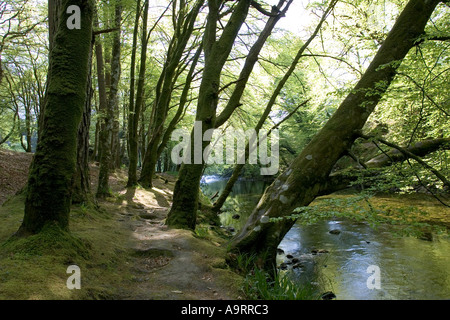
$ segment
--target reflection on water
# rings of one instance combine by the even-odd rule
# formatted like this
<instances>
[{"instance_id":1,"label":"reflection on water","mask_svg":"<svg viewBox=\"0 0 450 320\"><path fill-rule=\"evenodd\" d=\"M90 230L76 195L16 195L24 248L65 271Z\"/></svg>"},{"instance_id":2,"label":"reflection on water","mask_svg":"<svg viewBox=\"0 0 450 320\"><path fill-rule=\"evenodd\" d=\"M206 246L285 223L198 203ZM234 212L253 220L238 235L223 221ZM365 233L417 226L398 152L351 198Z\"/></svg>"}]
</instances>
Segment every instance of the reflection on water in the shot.
<instances>
[{"instance_id":1,"label":"reflection on water","mask_svg":"<svg viewBox=\"0 0 450 320\"><path fill-rule=\"evenodd\" d=\"M238 180L234 185L230 197L232 198L237 195L261 195L266 187L270 184L265 181ZM225 187L228 179L224 179L217 176L203 176L201 180L201 185L202 191L205 195L210 197L214 195L218 191L222 191Z\"/></svg>"},{"instance_id":2,"label":"reflection on water","mask_svg":"<svg viewBox=\"0 0 450 320\"><path fill-rule=\"evenodd\" d=\"M434 241L426 241L410 237L397 237L388 230L386 226L373 229L366 224L343 220L320 221L314 225L304 226L297 224L289 231L278 247L285 252L277 257L279 263L287 262L286 267L292 270L300 282L314 282L321 292L330 291L336 294L338 299L450 299L450 240L441 236ZM223 215L230 217L237 209L240 216L239 220L222 218L223 223L239 228L254 207L267 184L253 181L238 181L228 201L237 203L233 211ZM368 289L367 282L372 273L367 273L367 269L371 264L380 267L381 289ZM211 195L223 188L227 180L215 180L201 186L204 192Z\"/></svg>"},{"instance_id":3,"label":"reflection on water","mask_svg":"<svg viewBox=\"0 0 450 320\"><path fill-rule=\"evenodd\" d=\"M411 237L397 237L384 227L380 227L375 230L365 224L348 221L333 221L324 221L308 226L295 225L289 232L280 244L286 255L290 254L297 258L302 266L293 271L302 279L312 275L307 273L314 269L314 276L320 284L322 291L333 291L339 299L450 299L450 270L448 266L450 262L450 240L442 238L438 241L429 242ZM381 289L368 289L367 280L373 273L367 273L367 268L371 265L377 265L380 269ZM330 234L330 230L340 230L340 234ZM314 254L316 250L321 250L328 252ZM279 260L285 260L285 256L280 255Z\"/></svg>"}]
</instances>

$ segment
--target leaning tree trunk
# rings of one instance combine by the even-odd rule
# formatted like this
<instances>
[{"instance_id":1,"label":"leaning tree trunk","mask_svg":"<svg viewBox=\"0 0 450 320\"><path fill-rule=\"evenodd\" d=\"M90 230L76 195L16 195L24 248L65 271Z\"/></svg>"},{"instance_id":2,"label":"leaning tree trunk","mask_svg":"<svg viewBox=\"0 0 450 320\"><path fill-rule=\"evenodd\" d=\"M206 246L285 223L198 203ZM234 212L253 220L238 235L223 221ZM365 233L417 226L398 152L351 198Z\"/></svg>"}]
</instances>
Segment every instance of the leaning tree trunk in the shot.
<instances>
[{"instance_id":1,"label":"leaning tree trunk","mask_svg":"<svg viewBox=\"0 0 450 320\"><path fill-rule=\"evenodd\" d=\"M20 235L40 232L45 225L53 223L64 229L68 229L71 200L72 178L75 171L77 139L77 134L85 102L89 55L92 36L93 0L61 0L60 17L49 58L48 86L42 134L30 170L26 194L24 219L18 233ZM66 10L69 5L76 5L80 8L81 24L81 29L68 29L66 25L67 17Z\"/></svg>"},{"instance_id":2,"label":"leaning tree trunk","mask_svg":"<svg viewBox=\"0 0 450 320\"><path fill-rule=\"evenodd\" d=\"M276 248L295 222L290 219L272 220L272 218L281 218L292 213L296 207L309 205L315 198L326 183L329 175L335 163L351 146L358 136L358 132L363 126L394 78L399 64L414 45L416 40L424 31L425 26L439 1L419 0L410 0L399 17L365 73L352 91L341 104L333 116L304 149L285 172L279 176L265 192L240 233L233 238L230 244L229 264L234 264L236 260L236 254L256 254L258 258L258 263L269 271L274 269L276 254Z\"/></svg>"},{"instance_id":3,"label":"leaning tree trunk","mask_svg":"<svg viewBox=\"0 0 450 320\"><path fill-rule=\"evenodd\" d=\"M408 147L405 147L406 150L414 154L414 155L422 157L439 149L450 150L450 138L438 138L436 139L430 139L417 142ZM379 168L384 167L396 162L402 161L408 159L403 153L396 149L392 149L385 153L379 155L373 158L366 162L366 165L371 168Z\"/></svg>"}]
</instances>

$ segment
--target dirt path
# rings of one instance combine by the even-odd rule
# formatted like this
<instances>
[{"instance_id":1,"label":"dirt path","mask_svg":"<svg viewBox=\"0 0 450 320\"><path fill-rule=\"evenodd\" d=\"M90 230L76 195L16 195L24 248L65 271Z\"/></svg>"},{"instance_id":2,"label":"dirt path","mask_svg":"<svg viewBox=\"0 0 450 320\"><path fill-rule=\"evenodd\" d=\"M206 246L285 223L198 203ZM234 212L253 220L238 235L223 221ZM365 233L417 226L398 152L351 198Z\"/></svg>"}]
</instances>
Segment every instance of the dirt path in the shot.
<instances>
[{"instance_id":1,"label":"dirt path","mask_svg":"<svg viewBox=\"0 0 450 320\"><path fill-rule=\"evenodd\" d=\"M190 299L207 299L211 300L224 299L239 299L239 279L235 274L225 268L223 256L224 250L218 242L196 238L191 231L183 230L169 229L164 224L171 202L174 179L166 176L165 181L160 178L155 181L155 186L152 190L136 189L118 190L120 203L113 204L119 207L118 219L124 228L131 230L131 234L128 246L131 250L131 269L134 278L131 285L122 291L123 299L163 299L167 300Z\"/></svg>"}]
</instances>

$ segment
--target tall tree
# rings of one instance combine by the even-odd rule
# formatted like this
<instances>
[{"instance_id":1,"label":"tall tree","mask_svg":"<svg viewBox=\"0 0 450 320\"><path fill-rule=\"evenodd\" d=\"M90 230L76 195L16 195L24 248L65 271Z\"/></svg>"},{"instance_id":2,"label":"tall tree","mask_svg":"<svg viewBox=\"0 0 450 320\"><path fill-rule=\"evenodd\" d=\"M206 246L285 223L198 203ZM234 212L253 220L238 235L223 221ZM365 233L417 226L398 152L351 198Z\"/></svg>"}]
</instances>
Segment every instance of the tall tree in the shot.
<instances>
[{"instance_id":1,"label":"tall tree","mask_svg":"<svg viewBox=\"0 0 450 320\"><path fill-rule=\"evenodd\" d=\"M221 72L232 48L239 31L247 16L250 5L252 1L243 0L238 2L235 6L233 12L220 37L216 40L217 32L217 25L219 20L222 1L213 0L208 2L209 9L206 27L203 39L203 43L205 63L200 86L195 120L202 123L201 134L201 138L207 129L215 128L216 112L219 96ZM174 227L191 229L195 228L197 211L200 179L204 168L203 159L201 164L183 164L179 172L179 177L175 185L173 201L172 207L168 215L166 222L169 226ZM193 129L191 135L191 155L195 158L195 144L194 137L195 129ZM202 158L203 158L203 150L207 147L207 143L202 142L201 151Z\"/></svg>"},{"instance_id":2,"label":"tall tree","mask_svg":"<svg viewBox=\"0 0 450 320\"><path fill-rule=\"evenodd\" d=\"M281 218L292 213L293 209L300 206L306 206L326 187L329 175L335 163L352 145L370 115L396 75L396 70L409 51L415 44L418 38L424 33L424 29L439 0L410 0L402 12L364 74L352 91L345 99L331 118L297 157L287 170L276 179L266 191L239 234L235 236L231 242L229 260L233 264L236 253L256 254L261 265L272 271L275 264L276 248L295 221L289 219L273 220L271 218Z\"/></svg>"},{"instance_id":3,"label":"tall tree","mask_svg":"<svg viewBox=\"0 0 450 320\"><path fill-rule=\"evenodd\" d=\"M147 25L149 4L147 0L145 1L143 11L141 5L141 1L138 0L137 3L133 36L133 41L131 58L130 77L130 91L129 102L128 125L128 150L129 158L128 179L127 186L134 186L137 182L138 146L138 136L139 120L141 112L143 98L144 80L146 66L148 37L147 36ZM138 34L139 28L139 21L141 14L143 12L143 23L141 39L141 49L138 86L136 93L135 91L136 80L135 78L136 56Z\"/></svg>"},{"instance_id":4,"label":"tall tree","mask_svg":"<svg viewBox=\"0 0 450 320\"><path fill-rule=\"evenodd\" d=\"M144 187L152 187L152 180L158 158L158 150L163 134L164 124L167 118L172 95L173 88L179 75L176 71L180 64L184 52L194 29L196 19L201 7L203 6L204 0L197 0L192 8L188 7L185 0L179 0L178 18L173 19L174 29L174 33L169 46L165 63L163 69L156 87L156 96L152 112L151 124L150 122L151 135L146 150L139 181ZM173 11L173 15L177 14Z\"/></svg>"},{"instance_id":5,"label":"tall tree","mask_svg":"<svg viewBox=\"0 0 450 320\"><path fill-rule=\"evenodd\" d=\"M77 135L86 97L89 54L92 36L93 6L93 0L61 0L61 9L56 13L60 16L53 41L53 47L49 57L48 87L44 118L44 126L30 170L26 194L24 218L18 234L38 233L46 224L55 224L63 229L68 229L72 187L72 178L75 171L77 139ZM66 22L70 15L66 13L67 8L72 5L78 6L80 10L80 29L68 29Z\"/></svg>"},{"instance_id":6,"label":"tall tree","mask_svg":"<svg viewBox=\"0 0 450 320\"><path fill-rule=\"evenodd\" d=\"M101 149L100 158L99 179L96 197L101 198L110 195L109 184L109 176L111 165L111 161L113 134L115 111L118 107L118 88L120 77L120 55L121 51L120 34L121 14L122 10L120 1L116 0L115 5L115 28L119 30L114 31L112 51L111 72L108 77L109 95L107 98L106 83L103 68L104 63L103 58L102 47L98 38L96 44L97 70L98 74L100 102L101 118L103 121L100 132L100 141Z\"/></svg>"}]
</instances>

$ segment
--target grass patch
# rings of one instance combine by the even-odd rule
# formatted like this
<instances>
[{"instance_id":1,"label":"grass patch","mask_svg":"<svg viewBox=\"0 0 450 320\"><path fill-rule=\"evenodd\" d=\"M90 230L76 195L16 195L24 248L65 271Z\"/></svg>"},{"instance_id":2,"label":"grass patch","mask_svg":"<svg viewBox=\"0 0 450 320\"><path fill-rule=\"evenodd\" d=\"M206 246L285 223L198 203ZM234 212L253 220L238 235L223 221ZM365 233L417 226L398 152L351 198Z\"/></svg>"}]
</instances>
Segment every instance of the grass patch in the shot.
<instances>
[{"instance_id":1,"label":"grass patch","mask_svg":"<svg viewBox=\"0 0 450 320\"><path fill-rule=\"evenodd\" d=\"M0 208L0 217L3 221L0 225L0 300L11 299L23 300L32 299L112 299L120 296L119 288L131 278L131 274L127 267L128 251L123 245L128 240L128 231L122 230L113 215L106 210L97 210L94 206L86 205L73 206L70 219L70 232L65 231L52 224L47 225L39 234L21 238L11 236L19 227L23 218L24 202L24 196L18 196L11 199ZM71 265L76 265L80 267L81 273L81 290L69 290L66 285L67 280L71 273L67 274L67 268Z\"/></svg>"},{"instance_id":2,"label":"grass patch","mask_svg":"<svg viewBox=\"0 0 450 320\"><path fill-rule=\"evenodd\" d=\"M246 298L252 300L318 300L320 296L313 286L307 283L305 284L301 284L292 277L290 272L274 272L272 274L258 267L255 262L256 256L239 254L236 259L237 269L245 276L242 287L242 290Z\"/></svg>"},{"instance_id":3,"label":"grass patch","mask_svg":"<svg viewBox=\"0 0 450 320\"><path fill-rule=\"evenodd\" d=\"M200 239L209 239L209 231L207 226L201 226L197 225L194 232L194 236Z\"/></svg>"}]
</instances>

